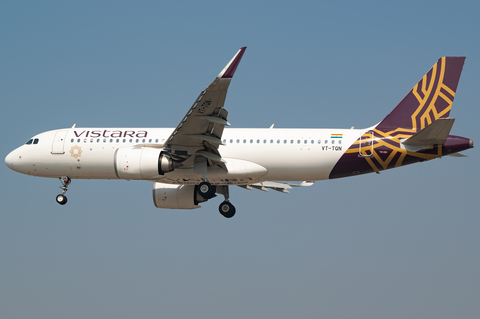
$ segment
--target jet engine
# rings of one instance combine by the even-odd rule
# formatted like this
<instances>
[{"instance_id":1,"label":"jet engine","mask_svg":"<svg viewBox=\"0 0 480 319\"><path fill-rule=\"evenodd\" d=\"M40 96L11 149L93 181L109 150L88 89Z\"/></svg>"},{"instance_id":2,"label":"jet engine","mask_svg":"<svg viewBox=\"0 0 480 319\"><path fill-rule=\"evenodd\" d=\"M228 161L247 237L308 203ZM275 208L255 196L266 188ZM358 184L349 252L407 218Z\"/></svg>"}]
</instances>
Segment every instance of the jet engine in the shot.
<instances>
[{"instance_id":1,"label":"jet engine","mask_svg":"<svg viewBox=\"0 0 480 319\"><path fill-rule=\"evenodd\" d=\"M156 182L153 186L153 197L154 203L157 208L182 209L191 209L200 208L199 203L207 201L198 192L195 185L183 185L167 184Z\"/></svg>"},{"instance_id":2,"label":"jet engine","mask_svg":"<svg viewBox=\"0 0 480 319\"><path fill-rule=\"evenodd\" d=\"M182 164L173 160L168 153L156 148L120 148L116 150L114 161L114 166L117 177L121 179L134 180L143 180L154 179L168 172L173 171L176 167L180 167Z\"/></svg>"}]
</instances>

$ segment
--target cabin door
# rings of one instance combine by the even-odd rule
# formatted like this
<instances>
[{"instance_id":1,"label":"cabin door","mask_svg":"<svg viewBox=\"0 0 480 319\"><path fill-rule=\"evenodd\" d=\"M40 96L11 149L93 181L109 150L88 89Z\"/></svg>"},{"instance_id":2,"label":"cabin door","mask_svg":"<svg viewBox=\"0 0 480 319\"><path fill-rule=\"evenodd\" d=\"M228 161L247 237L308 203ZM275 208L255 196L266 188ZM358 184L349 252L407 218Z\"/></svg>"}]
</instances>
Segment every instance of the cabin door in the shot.
<instances>
[{"instance_id":1,"label":"cabin door","mask_svg":"<svg viewBox=\"0 0 480 319\"><path fill-rule=\"evenodd\" d=\"M54 138L52 146L52 150L51 153L54 154L63 154L65 153L64 148L65 138L68 131L66 130L60 130L62 131L57 131Z\"/></svg>"}]
</instances>

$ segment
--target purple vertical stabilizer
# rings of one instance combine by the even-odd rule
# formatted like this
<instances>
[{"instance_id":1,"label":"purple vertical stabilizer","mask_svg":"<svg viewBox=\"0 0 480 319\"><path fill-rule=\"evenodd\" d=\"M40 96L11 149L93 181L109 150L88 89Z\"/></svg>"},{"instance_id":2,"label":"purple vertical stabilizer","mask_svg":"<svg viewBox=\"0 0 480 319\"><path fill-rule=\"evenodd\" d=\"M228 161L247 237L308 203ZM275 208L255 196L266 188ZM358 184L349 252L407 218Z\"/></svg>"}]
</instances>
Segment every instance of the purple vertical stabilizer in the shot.
<instances>
[{"instance_id":1,"label":"purple vertical stabilizer","mask_svg":"<svg viewBox=\"0 0 480 319\"><path fill-rule=\"evenodd\" d=\"M466 57L442 57L437 62L404 98L378 125L376 129L383 132L393 131L391 130L417 132L433 122L439 118L445 118L449 116L450 111L464 63Z\"/></svg>"}]
</instances>

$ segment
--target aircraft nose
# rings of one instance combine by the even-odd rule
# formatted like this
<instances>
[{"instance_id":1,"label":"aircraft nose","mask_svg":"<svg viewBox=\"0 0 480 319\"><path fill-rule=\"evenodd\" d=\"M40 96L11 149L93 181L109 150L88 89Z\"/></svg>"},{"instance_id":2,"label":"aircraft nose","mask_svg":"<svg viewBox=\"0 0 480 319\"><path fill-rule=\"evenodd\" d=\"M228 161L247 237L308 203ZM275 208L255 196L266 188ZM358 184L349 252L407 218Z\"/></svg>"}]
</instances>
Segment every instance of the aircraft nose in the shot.
<instances>
[{"instance_id":1,"label":"aircraft nose","mask_svg":"<svg viewBox=\"0 0 480 319\"><path fill-rule=\"evenodd\" d=\"M5 158L5 162L6 166L10 168L10 169L18 172L18 171L20 167L19 165L20 163L18 162L21 157L18 153L18 150L12 150Z\"/></svg>"},{"instance_id":2,"label":"aircraft nose","mask_svg":"<svg viewBox=\"0 0 480 319\"><path fill-rule=\"evenodd\" d=\"M13 152L10 152L5 158L5 162L6 166L13 170L13 159L14 157Z\"/></svg>"}]
</instances>

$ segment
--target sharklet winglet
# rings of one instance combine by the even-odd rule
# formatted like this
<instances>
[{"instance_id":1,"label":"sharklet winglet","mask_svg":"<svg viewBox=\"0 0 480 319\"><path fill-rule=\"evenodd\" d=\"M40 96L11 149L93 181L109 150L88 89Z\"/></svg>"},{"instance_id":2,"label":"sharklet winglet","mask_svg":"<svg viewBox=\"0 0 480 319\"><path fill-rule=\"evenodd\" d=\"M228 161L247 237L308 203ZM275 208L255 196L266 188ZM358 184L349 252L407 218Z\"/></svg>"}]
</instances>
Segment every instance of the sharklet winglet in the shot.
<instances>
[{"instance_id":1,"label":"sharklet winglet","mask_svg":"<svg viewBox=\"0 0 480 319\"><path fill-rule=\"evenodd\" d=\"M225 67L220 73L217 77L218 79L222 78L223 79L232 78L241 60L246 49L246 47L242 47L232 59Z\"/></svg>"}]
</instances>

